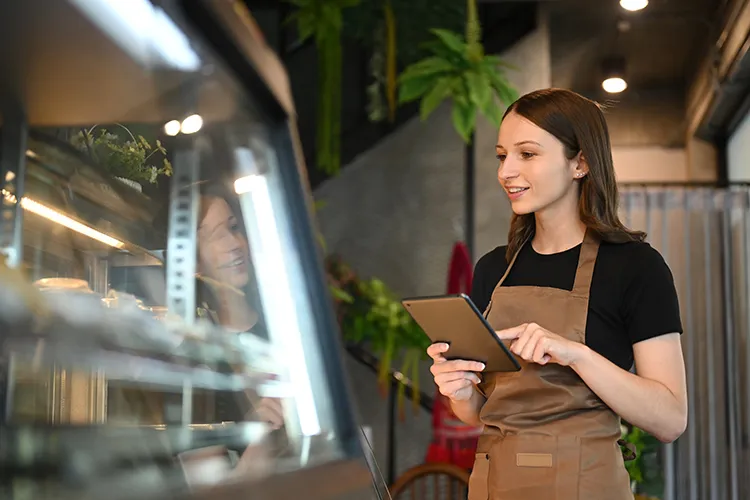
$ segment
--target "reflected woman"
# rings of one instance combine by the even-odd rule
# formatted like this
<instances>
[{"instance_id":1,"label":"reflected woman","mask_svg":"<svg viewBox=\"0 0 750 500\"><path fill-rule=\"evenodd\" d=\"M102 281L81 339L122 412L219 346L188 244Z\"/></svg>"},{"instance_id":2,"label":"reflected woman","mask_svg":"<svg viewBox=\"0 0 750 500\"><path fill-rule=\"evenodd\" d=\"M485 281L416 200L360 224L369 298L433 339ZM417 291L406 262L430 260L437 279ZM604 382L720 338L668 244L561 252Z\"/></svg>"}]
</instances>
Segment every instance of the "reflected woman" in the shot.
<instances>
[{"instance_id":1,"label":"reflected woman","mask_svg":"<svg viewBox=\"0 0 750 500\"><path fill-rule=\"evenodd\" d=\"M233 334L250 333L264 340L268 338L250 258L250 247L242 224L237 215L239 211L233 210L233 200L214 185L203 189L199 211L198 234L198 303L201 309L226 331ZM255 407L247 401L240 401L235 393L217 394L215 419L219 421L238 421L259 419L266 422L275 430L284 425L280 401L273 399L262 399ZM225 362L222 370L231 371L231 367Z\"/></svg>"}]
</instances>

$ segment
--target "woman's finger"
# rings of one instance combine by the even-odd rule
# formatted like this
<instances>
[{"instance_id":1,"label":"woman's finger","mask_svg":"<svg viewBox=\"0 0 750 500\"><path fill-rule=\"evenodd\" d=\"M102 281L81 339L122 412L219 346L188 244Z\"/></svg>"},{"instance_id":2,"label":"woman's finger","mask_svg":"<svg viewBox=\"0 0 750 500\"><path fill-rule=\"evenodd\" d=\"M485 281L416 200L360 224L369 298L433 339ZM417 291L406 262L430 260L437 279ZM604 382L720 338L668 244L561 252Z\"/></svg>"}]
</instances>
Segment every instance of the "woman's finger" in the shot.
<instances>
[{"instance_id":1,"label":"woman's finger","mask_svg":"<svg viewBox=\"0 0 750 500\"><path fill-rule=\"evenodd\" d=\"M526 323L520 325L506 329L496 331L495 333L500 340L512 340L517 338L524 333L527 327Z\"/></svg>"},{"instance_id":2,"label":"woman's finger","mask_svg":"<svg viewBox=\"0 0 750 500\"><path fill-rule=\"evenodd\" d=\"M450 398L454 396L459 390L463 389L472 385L471 381L467 379L462 379L460 380L453 381L438 387L440 392L440 393Z\"/></svg>"},{"instance_id":3,"label":"woman's finger","mask_svg":"<svg viewBox=\"0 0 750 500\"><path fill-rule=\"evenodd\" d=\"M446 359L441 355L449 350L449 345L445 343L434 343L427 348L427 353L433 360L438 361L443 361Z\"/></svg>"},{"instance_id":4,"label":"woman's finger","mask_svg":"<svg viewBox=\"0 0 750 500\"><path fill-rule=\"evenodd\" d=\"M542 337L536 344L535 348L533 352L532 357L533 362L540 364L545 364L549 358L546 352L546 347L547 341L546 343Z\"/></svg>"},{"instance_id":5,"label":"woman's finger","mask_svg":"<svg viewBox=\"0 0 750 500\"><path fill-rule=\"evenodd\" d=\"M451 360L438 363L434 363L431 367L431 374L436 375L441 373L456 372L463 372L465 371L470 372L483 371L485 367L484 363L464 360Z\"/></svg>"},{"instance_id":6,"label":"woman's finger","mask_svg":"<svg viewBox=\"0 0 750 500\"><path fill-rule=\"evenodd\" d=\"M537 330L529 332L527 336L527 340L522 349L520 354L523 359L530 361L533 359L534 353L538 345L544 336L544 332L540 329Z\"/></svg>"},{"instance_id":7,"label":"woman's finger","mask_svg":"<svg viewBox=\"0 0 750 500\"><path fill-rule=\"evenodd\" d=\"M482 382L479 376L472 372L449 372L445 373L439 374L435 376L435 383L439 386L445 385L459 380L469 380L470 382L477 383Z\"/></svg>"},{"instance_id":8,"label":"woman's finger","mask_svg":"<svg viewBox=\"0 0 750 500\"><path fill-rule=\"evenodd\" d=\"M523 332L515 339L511 345L511 351L520 356L522 354L523 350L530 339L530 334L531 332L526 325Z\"/></svg>"}]
</instances>

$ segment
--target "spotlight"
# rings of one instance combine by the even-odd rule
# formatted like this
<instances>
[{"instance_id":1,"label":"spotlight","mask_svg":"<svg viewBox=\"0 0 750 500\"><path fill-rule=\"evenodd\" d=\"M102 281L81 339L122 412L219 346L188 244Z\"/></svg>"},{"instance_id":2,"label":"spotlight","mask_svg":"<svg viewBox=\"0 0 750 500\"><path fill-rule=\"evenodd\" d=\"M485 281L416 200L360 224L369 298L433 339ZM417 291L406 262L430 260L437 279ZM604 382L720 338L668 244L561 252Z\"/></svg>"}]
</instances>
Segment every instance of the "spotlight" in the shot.
<instances>
[{"instance_id":1,"label":"spotlight","mask_svg":"<svg viewBox=\"0 0 750 500\"><path fill-rule=\"evenodd\" d=\"M649 4L648 0L620 0L620 4L623 9L630 11L638 11L643 9Z\"/></svg>"},{"instance_id":2,"label":"spotlight","mask_svg":"<svg viewBox=\"0 0 750 500\"><path fill-rule=\"evenodd\" d=\"M627 89L627 83L625 79L625 60L621 57L611 57L602 62L603 77L602 88L609 93L620 93Z\"/></svg>"},{"instance_id":3,"label":"spotlight","mask_svg":"<svg viewBox=\"0 0 750 500\"><path fill-rule=\"evenodd\" d=\"M164 125L164 132L169 136L175 136L179 134L181 126L180 122L177 120L171 120Z\"/></svg>"},{"instance_id":4,"label":"spotlight","mask_svg":"<svg viewBox=\"0 0 750 500\"><path fill-rule=\"evenodd\" d=\"M180 129L183 134L192 134L197 132L201 129L203 124L203 120L201 116L197 114L189 116L182 121Z\"/></svg>"}]
</instances>

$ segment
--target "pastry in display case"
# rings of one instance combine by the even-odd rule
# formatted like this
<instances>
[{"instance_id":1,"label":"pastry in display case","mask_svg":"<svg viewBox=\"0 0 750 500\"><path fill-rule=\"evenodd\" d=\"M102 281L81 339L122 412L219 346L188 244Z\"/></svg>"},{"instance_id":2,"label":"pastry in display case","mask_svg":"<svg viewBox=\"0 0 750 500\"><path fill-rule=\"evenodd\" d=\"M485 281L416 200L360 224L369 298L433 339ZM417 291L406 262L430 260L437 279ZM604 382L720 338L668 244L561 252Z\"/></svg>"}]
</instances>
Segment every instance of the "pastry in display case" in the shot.
<instances>
[{"instance_id":1,"label":"pastry in display case","mask_svg":"<svg viewBox=\"0 0 750 500\"><path fill-rule=\"evenodd\" d=\"M0 188L0 499L156 498L201 496L243 498L372 498L373 481L347 391L336 327L311 223L310 198L298 151L293 106L283 67L265 45L243 2L230 0L30 0L0 5L0 43L15 50L0 54Z\"/></svg>"}]
</instances>

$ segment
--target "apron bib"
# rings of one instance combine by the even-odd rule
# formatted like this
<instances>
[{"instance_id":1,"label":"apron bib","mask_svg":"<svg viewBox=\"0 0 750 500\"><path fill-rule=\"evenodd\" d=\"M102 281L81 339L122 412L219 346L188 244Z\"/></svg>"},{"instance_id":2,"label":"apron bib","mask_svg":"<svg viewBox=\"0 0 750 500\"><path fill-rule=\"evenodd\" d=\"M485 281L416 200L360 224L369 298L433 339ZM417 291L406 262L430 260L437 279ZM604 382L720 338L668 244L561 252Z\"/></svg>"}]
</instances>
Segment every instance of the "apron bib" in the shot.
<instances>
[{"instance_id":1,"label":"apron bib","mask_svg":"<svg viewBox=\"0 0 750 500\"><path fill-rule=\"evenodd\" d=\"M485 427L479 442L469 487L469 500L633 500L629 478L618 442L621 432L619 417L591 391L573 369L552 363L543 366L518 359L523 369L510 373L484 373L482 383L477 387L487 398L479 416ZM572 291L534 286L501 287L517 258L517 252L494 291L485 315L493 328L499 330L533 322L569 340L584 343L591 281L600 241L587 230L581 249L574 284Z\"/></svg>"}]
</instances>

